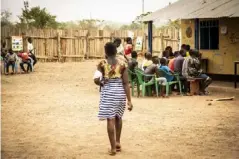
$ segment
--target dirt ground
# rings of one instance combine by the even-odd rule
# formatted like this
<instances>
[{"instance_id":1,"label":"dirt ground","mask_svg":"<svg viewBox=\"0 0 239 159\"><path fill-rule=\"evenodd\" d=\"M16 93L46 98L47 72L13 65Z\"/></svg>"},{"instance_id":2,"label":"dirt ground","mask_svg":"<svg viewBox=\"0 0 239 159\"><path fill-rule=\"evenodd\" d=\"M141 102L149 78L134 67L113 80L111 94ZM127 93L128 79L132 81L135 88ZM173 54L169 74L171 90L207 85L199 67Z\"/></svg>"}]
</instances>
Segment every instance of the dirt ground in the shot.
<instances>
[{"instance_id":1,"label":"dirt ground","mask_svg":"<svg viewBox=\"0 0 239 159\"><path fill-rule=\"evenodd\" d=\"M109 143L106 128L106 122L98 120L97 116L99 96L98 87L93 84L92 78L96 63L96 61L88 61L79 63L51 63L37 64L34 73L9 76L2 76L2 158L6 159L17 158L28 158L32 159L37 158L62 158L103 159L107 158L126 159L168 159L195 158L235 159L239 157L239 93L212 92L211 96L204 97L200 96L187 97L173 96L168 99L156 98L133 98L134 110L131 112L125 111L122 136L122 145L123 151L114 157L108 156L107 152L109 147ZM207 99L235 95L237 100L224 102L218 102L208 105Z\"/></svg>"}]
</instances>

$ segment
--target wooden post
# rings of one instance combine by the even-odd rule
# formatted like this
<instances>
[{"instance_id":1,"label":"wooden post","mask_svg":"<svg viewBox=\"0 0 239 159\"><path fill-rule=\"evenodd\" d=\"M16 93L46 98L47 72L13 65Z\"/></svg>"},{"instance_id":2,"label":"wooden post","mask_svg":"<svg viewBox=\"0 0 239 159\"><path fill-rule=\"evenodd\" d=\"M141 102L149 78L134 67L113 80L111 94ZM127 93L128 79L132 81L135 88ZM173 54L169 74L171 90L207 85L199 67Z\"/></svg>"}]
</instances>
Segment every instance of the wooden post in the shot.
<instances>
[{"instance_id":1,"label":"wooden post","mask_svg":"<svg viewBox=\"0 0 239 159\"><path fill-rule=\"evenodd\" d=\"M85 38L84 42L85 40L84 45L84 55L83 60L86 56L86 59L89 59L89 39L88 38L89 34L89 30L87 30L87 32L85 36Z\"/></svg>"},{"instance_id":2,"label":"wooden post","mask_svg":"<svg viewBox=\"0 0 239 159\"><path fill-rule=\"evenodd\" d=\"M160 34L161 46L161 55L159 55L159 57L163 57L162 56L164 49L164 39L162 31Z\"/></svg>"},{"instance_id":3,"label":"wooden post","mask_svg":"<svg viewBox=\"0 0 239 159\"><path fill-rule=\"evenodd\" d=\"M147 50L147 37L146 33L143 32L143 42L142 55L144 55L144 54Z\"/></svg>"},{"instance_id":4,"label":"wooden post","mask_svg":"<svg viewBox=\"0 0 239 159\"><path fill-rule=\"evenodd\" d=\"M45 52L44 56L49 56L47 54L48 52L47 47L48 47L47 43L47 39L45 39L44 44L45 48Z\"/></svg>"},{"instance_id":5,"label":"wooden post","mask_svg":"<svg viewBox=\"0 0 239 159\"><path fill-rule=\"evenodd\" d=\"M153 21L149 21L148 24L148 49L151 54L153 54L153 48L152 43L153 39L152 34L153 36Z\"/></svg>"},{"instance_id":6,"label":"wooden post","mask_svg":"<svg viewBox=\"0 0 239 159\"><path fill-rule=\"evenodd\" d=\"M23 46L23 50L21 51L25 52L29 51L28 50L27 46L28 48L28 43L26 33L22 33ZM12 45L12 42L11 44L12 39L10 37L10 45Z\"/></svg>"},{"instance_id":7,"label":"wooden post","mask_svg":"<svg viewBox=\"0 0 239 159\"><path fill-rule=\"evenodd\" d=\"M58 62L62 61L61 60L61 52L60 47L61 49L60 35L58 31L57 36L57 48Z\"/></svg>"}]
</instances>

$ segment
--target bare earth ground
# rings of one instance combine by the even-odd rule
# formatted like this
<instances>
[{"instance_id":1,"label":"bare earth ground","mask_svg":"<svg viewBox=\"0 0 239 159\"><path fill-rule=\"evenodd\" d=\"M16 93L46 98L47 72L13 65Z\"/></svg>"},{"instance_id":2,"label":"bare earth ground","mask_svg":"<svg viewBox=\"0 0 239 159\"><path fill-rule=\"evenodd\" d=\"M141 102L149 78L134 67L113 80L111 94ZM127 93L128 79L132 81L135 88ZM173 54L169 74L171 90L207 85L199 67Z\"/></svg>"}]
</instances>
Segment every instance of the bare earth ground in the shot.
<instances>
[{"instance_id":1,"label":"bare earth ground","mask_svg":"<svg viewBox=\"0 0 239 159\"><path fill-rule=\"evenodd\" d=\"M105 121L98 121L97 116L99 96L98 87L93 84L92 78L96 63L96 61L88 61L80 63L52 63L38 64L34 73L25 75L3 76L2 79L2 158L6 159L17 158L71 158L96 159L113 158L107 155L107 151L109 147ZM124 117L124 123L122 137L122 144L123 152L117 154L114 158L119 159L145 159L150 158L154 159L181 158L211 158L232 159L239 158L239 93L224 93L212 92L213 94L209 97L202 97L198 96L186 97L174 96L168 99L156 98L133 98L135 109L131 112L126 111ZM229 96L236 95L236 100L224 102L217 102L210 106L205 99Z\"/></svg>"}]
</instances>

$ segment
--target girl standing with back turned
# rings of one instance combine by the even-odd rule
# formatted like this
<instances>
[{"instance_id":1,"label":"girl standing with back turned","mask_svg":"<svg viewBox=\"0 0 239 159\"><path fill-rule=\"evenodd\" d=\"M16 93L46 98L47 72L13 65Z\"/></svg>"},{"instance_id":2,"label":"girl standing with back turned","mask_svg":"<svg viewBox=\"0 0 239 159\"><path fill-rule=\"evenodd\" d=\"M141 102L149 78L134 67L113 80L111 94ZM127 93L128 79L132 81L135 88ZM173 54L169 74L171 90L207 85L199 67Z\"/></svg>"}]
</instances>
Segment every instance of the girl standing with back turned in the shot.
<instances>
[{"instance_id":1,"label":"girl standing with back turned","mask_svg":"<svg viewBox=\"0 0 239 159\"><path fill-rule=\"evenodd\" d=\"M101 120L107 119L107 131L111 146L111 150L109 151L109 155L114 155L121 150L120 138L121 134L122 126L122 117L125 109L126 103L126 97L128 101L128 108L130 112L133 107L131 101L130 90L129 86L127 70L126 65L124 61L120 60L116 57L116 51L117 53L116 46L110 42L105 44L105 52L107 59L103 62L101 61L97 69L102 72L103 77L100 81L100 78L94 79L96 84L101 86L101 91L98 117Z\"/></svg>"}]
</instances>

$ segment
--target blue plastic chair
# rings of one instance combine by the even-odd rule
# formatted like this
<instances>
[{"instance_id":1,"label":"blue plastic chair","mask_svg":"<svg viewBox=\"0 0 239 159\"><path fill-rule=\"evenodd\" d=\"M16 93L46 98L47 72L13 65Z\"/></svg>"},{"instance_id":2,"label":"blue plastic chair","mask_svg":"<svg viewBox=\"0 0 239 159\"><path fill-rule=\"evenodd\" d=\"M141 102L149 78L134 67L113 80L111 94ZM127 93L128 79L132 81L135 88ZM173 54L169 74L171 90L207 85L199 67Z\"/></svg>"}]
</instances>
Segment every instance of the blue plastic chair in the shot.
<instances>
[{"instance_id":1,"label":"blue plastic chair","mask_svg":"<svg viewBox=\"0 0 239 159\"><path fill-rule=\"evenodd\" d=\"M173 73L175 74L168 73L161 69L159 69L159 76L162 77L166 77L168 75L174 76L175 78L175 80L173 81L167 82L166 85L166 96L168 96L170 91L171 91L171 87L169 87L173 84L178 84L179 85L179 89L181 96L182 94L181 83L180 78L178 73Z\"/></svg>"}]
</instances>

